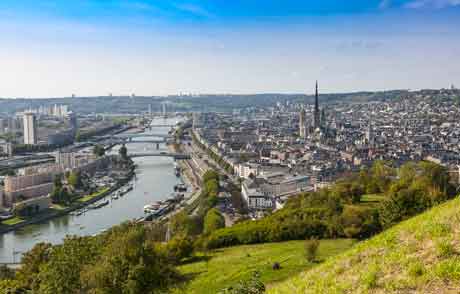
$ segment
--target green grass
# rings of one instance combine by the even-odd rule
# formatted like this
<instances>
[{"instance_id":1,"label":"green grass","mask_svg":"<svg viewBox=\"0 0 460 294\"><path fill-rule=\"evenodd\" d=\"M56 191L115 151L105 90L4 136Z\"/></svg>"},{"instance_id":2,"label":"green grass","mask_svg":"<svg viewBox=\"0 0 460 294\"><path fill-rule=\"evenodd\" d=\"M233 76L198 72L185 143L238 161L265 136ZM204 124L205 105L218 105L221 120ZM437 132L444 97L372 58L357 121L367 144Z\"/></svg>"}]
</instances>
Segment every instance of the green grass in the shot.
<instances>
[{"instance_id":1,"label":"green grass","mask_svg":"<svg viewBox=\"0 0 460 294\"><path fill-rule=\"evenodd\" d=\"M326 293L330 294L341 293L460 293L460 232L460 199L458 198L433 208L425 213L403 222L378 235L371 239L358 243L351 249L328 260L324 263L269 288L268 294L317 293Z\"/></svg>"},{"instance_id":2,"label":"green grass","mask_svg":"<svg viewBox=\"0 0 460 294\"><path fill-rule=\"evenodd\" d=\"M92 199L101 195L101 194L105 193L110 189L108 188L104 188L92 194L86 196L77 200L80 202L86 202Z\"/></svg>"},{"instance_id":3,"label":"green grass","mask_svg":"<svg viewBox=\"0 0 460 294\"><path fill-rule=\"evenodd\" d=\"M196 261L185 264L179 267L179 271L188 278L188 281L173 293L201 294L214 294L226 287L233 285L242 279L249 278L254 271L259 271L263 282L267 284L283 280L310 267L318 265L315 263L308 263L305 257L304 241L288 241L290 242L273 243L239 246L216 250L208 253L209 258L206 262L206 257L202 255L195 257ZM318 261L322 261L329 257L340 253L350 248L356 241L349 239L340 239L336 240L321 240L317 257ZM279 262L281 266L281 270L273 270L272 266L275 262Z\"/></svg>"},{"instance_id":4,"label":"green grass","mask_svg":"<svg viewBox=\"0 0 460 294\"><path fill-rule=\"evenodd\" d=\"M5 225L11 225L9 226L15 225L19 223L24 222L24 219L23 219L19 217L16 217L9 219L2 222Z\"/></svg>"}]
</instances>

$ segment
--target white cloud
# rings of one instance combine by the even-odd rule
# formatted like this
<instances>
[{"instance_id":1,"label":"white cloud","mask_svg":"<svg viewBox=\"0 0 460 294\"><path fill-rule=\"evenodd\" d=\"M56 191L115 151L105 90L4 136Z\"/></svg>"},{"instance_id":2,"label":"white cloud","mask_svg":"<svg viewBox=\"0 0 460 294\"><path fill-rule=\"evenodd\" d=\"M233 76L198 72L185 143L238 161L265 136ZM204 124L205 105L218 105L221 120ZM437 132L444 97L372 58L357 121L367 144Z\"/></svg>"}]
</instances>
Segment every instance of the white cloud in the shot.
<instances>
[{"instance_id":1,"label":"white cloud","mask_svg":"<svg viewBox=\"0 0 460 294\"><path fill-rule=\"evenodd\" d=\"M178 9L185 12L192 14L196 16L210 18L214 16L214 15L204 8L198 5L192 4L177 4L176 7Z\"/></svg>"},{"instance_id":2,"label":"white cloud","mask_svg":"<svg viewBox=\"0 0 460 294\"><path fill-rule=\"evenodd\" d=\"M435 8L439 9L449 7L456 6L460 6L460 0L414 0L409 2L404 5L405 8L417 9L422 8Z\"/></svg>"}]
</instances>

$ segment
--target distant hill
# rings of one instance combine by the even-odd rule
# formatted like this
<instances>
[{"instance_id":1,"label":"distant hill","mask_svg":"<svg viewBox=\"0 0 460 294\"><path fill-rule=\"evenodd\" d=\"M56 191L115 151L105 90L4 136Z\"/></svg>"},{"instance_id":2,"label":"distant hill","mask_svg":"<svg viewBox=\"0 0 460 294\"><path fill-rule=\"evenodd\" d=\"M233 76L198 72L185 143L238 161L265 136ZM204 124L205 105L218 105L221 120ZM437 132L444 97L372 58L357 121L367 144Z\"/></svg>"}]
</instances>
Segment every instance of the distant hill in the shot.
<instances>
[{"instance_id":1,"label":"distant hill","mask_svg":"<svg viewBox=\"0 0 460 294\"><path fill-rule=\"evenodd\" d=\"M432 293L442 294L460 293L460 199L456 198L432 209L427 212L403 222L380 234L371 239L358 244L344 253L329 259L324 263L297 276L275 285L268 290L268 294L291 294L322 293L326 294L345 293Z\"/></svg>"},{"instance_id":2,"label":"distant hill","mask_svg":"<svg viewBox=\"0 0 460 294\"><path fill-rule=\"evenodd\" d=\"M162 104L165 103L167 112L200 111L220 111L227 112L236 109L244 109L254 107L262 107L273 106L278 102L286 102L286 101L307 103L314 104L314 96L301 94L286 94L268 93L266 94L214 94L194 96L138 96L134 97L128 96L75 97L53 98L36 98L26 99L22 98L14 99L4 99L0 98L0 113L9 114L22 111L26 109L49 105L60 104L66 104L70 106L70 109L80 114L112 112L121 113L134 113L147 112L150 104L153 112L161 112L163 108ZM408 91L397 91L375 92L338 93L334 94L320 93L320 103L382 101L399 97Z\"/></svg>"}]
</instances>

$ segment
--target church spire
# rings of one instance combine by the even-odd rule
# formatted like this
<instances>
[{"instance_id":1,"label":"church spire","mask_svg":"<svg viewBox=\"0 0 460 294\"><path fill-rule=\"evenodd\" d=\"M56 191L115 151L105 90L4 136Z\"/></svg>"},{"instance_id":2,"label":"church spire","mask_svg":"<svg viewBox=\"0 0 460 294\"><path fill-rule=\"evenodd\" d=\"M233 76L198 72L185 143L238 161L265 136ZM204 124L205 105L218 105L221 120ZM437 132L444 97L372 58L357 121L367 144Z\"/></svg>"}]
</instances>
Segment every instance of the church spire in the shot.
<instances>
[{"instance_id":1,"label":"church spire","mask_svg":"<svg viewBox=\"0 0 460 294\"><path fill-rule=\"evenodd\" d=\"M315 96L314 116L314 127L315 129L319 127L320 127L320 113L319 106L318 81L316 81Z\"/></svg>"}]
</instances>

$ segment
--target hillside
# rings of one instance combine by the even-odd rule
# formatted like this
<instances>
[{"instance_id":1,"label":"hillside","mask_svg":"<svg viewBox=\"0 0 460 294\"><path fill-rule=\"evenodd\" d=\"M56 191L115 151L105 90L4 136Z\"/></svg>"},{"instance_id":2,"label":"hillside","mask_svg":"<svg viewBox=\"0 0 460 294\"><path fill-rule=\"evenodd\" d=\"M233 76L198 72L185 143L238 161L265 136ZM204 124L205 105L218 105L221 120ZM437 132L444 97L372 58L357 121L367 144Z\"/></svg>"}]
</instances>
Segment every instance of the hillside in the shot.
<instances>
[{"instance_id":1,"label":"hillside","mask_svg":"<svg viewBox=\"0 0 460 294\"><path fill-rule=\"evenodd\" d=\"M358 244L346 252L328 260L324 263L312 269L271 287L268 294L336 293L460 293L460 199L457 198L434 208L427 212L403 222L380 234L371 239Z\"/></svg>"},{"instance_id":2,"label":"hillside","mask_svg":"<svg viewBox=\"0 0 460 294\"><path fill-rule=\"evenodd\" d=\"M261 279L266 285L277 281L281 281L312 266L304 256L304 241L288 241L290 242L271 243L252 245L238 246L210 251L207 256L199 255L193 260L179 267L179 272L189 279L175 293L200 294L214 294L225 288L233 285L240 280L249 278L254 271L258 271L261 275ZM318 259L323 260L329 257L343 252L351 247L356 241L349 239L339 239L335 240L321 240L318 252ZM272 267L275 262L279 262L282 267L278 270L273 270Z\"/></svg>"}]
</instances>

